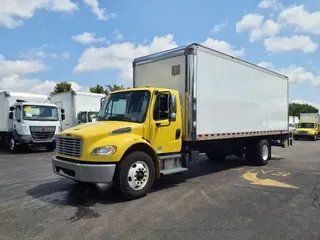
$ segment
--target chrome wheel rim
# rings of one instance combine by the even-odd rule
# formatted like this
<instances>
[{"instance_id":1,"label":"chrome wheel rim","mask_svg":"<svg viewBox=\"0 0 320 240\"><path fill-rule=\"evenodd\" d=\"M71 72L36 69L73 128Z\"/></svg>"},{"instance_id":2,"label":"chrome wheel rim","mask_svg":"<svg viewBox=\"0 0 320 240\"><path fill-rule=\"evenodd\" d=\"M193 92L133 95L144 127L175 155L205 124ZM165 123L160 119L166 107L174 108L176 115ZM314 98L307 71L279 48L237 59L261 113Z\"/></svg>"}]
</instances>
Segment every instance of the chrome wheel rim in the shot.
<instances>
[{"instance_id":1,"label":"chrome wheel rim","mask_svg":"<svg viewBox=\"0 0 320 240\"><path fill-rule=\"evenodd\" d=\"M150 173L149 174L149 169L146 163L142 161L136 161L136 162L132 164L128 172L127 180L130 187L134 190L139 190L143 189L146 185L149 179Z\"/></svg>"},{"instance_id":2,"label":"chrome wheel rim","mask_svg":"<svg viewBox=\"0 0 320 240\"><path fill-rule=\"evenodd\" d=\"M262 158L265 162L268 158L269 152L268 146L267 145L263 145L262 148Z\"/></svg>"}]
</instances>

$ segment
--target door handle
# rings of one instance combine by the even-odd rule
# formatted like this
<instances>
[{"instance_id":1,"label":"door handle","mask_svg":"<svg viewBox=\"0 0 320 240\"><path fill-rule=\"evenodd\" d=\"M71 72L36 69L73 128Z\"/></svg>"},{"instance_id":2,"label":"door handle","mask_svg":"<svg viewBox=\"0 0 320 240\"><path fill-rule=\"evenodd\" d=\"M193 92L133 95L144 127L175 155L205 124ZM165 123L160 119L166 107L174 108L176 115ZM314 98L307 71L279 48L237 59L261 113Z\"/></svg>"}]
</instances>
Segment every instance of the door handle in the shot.
<instances>
[{"instance_id":1,"label":"door handle","mask_svg":"<svg viewBox=\"0 0 320 240\"><path fill-rule=\"evenodd\" d=\"M176 131L175 138L177 141L180 137L181 133L181 129L177 129Z\"/></svg>"}]
</instances>

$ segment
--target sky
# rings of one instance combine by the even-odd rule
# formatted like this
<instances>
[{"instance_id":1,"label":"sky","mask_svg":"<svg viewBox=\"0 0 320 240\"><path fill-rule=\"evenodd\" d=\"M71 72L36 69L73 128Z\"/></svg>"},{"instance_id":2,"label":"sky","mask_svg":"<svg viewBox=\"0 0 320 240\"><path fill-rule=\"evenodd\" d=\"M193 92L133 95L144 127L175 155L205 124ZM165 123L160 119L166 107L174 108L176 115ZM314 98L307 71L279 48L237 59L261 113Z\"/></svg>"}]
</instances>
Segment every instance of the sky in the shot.
<instances>
[{"instance_id":1,"label":"sky","mask_svg":"<svg viewBox=\"0 0 320 240\"><path fill-rule=\"evenodd\" d=\"M132 86L132 62L134 58L165 50L195 42L283 74L290 78L289 97L290 101L313 104L320 109L320 1L312 0L253 0L221 1L203 0L199 2L184 0L171 1L167 0L158 1L146 0L33 0L0 0L0 90L5 90L49 94L57 82L67 81L72 83L73 91L88 91L90 86L112 84L122 84L127 87Z\"/></svg>"}]
</instances>

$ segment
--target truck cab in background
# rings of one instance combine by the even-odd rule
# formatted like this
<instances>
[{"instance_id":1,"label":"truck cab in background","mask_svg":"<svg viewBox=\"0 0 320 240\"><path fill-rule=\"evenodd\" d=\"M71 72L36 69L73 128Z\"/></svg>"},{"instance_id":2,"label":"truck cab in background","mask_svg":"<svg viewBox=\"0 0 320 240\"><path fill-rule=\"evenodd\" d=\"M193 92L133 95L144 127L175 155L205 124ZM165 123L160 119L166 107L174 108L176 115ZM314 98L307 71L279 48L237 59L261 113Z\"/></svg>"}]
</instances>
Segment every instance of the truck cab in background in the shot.
<instances>
[{"instance_id":1,"label":"truck cab in background","mask_svg":"<svg viewBox=\"0 0 320 240\"><path fill-rule=\"evenodd\" d=\"M27 102L22 100L18 100L13 106L10 106L9 121L8 144L10 151L15 152L25 147L45 146L48 151L54 151L56 147L56 136L61 130L57 107L53 104L45 103ZM64 111L62 109L61 120L65 120Z\"/></svg>"},{"instance_id":2,"label":"truck cab in background","mask_svg":"<svg viewBox=\"0 0 320 240\"><path fill-rule=\"evenodd\" d=\"M80 111L77 116L78 124L82 124L96 121L96 119L98 115L99 111Z\"/></svg>"},{"instance_id":3,"label":"truck cab in background","mask_svg":"<svg viewBox=\"0 0 320 240\"><path fill-rule=\"evenodd\" d=\"M300 118L297 129L294 132L294 136L295 140L297 140L303 138L308 138L317 141L318 138L320 134L319 123L320 125L320 117L318 113L300 113Z\"/></svg>"}]
</instances>

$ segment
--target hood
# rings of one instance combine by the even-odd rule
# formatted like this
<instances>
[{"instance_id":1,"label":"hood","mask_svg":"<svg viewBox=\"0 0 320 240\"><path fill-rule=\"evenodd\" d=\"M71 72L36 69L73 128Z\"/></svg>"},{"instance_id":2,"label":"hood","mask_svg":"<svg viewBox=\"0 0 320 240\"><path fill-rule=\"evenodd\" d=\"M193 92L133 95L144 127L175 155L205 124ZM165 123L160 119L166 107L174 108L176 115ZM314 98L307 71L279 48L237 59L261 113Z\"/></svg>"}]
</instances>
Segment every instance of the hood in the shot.
<instances>
[{"instance_id":1,"label":"hood","mask_svg":"<svg viewBox=\"0 0 320 240\"><path fill-rule=\"evenodd\" d=\"M140 135L143 136L143 125L138 123L125 122L117 121L97 121L95 122L94 122L78 125L71 128L65 130L58 135L60 135L70 137L71 136L78 137L82 137L83 139L92 138L101 138L110 135L120 134L135 133Z\"/></svg>"}]
</instances>

